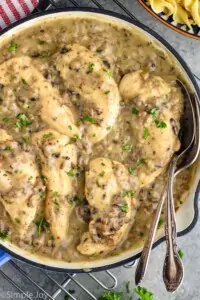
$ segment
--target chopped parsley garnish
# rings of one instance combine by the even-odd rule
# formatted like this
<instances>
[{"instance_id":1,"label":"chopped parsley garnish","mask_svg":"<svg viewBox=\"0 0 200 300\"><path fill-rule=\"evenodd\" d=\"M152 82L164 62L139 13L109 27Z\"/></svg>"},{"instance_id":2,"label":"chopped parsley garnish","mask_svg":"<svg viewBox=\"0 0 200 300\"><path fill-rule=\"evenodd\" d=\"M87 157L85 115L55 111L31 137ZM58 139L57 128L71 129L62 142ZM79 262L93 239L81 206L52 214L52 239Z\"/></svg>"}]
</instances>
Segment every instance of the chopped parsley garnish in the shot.
<instances>
[{"instance_id":1,"label":"chopped parsley garnish","mask_svg":"<svg viewBox=\"0 0 200 300\"><path fill-rule=\"evenodd\" d=\"M72 126L70 125L67 127L71 130L72 130Z\"/></svg>"},{"instance_id":2,"label":"chopped parsley garnish","mask_svg":"<svg viewBox=\"0 0 200 300\"><path fill-rule=\"evenodd\" d=\"M122 292L117 292L107 291L109 292L104 292L99 298L98 300L120 300L123 298L120 298L124 295L123 294Z\"/></svg>"},{"instance_id":3,"label":"chopped parsley garnish","mask_svg":"<svg viewBox=\"0 0 200 300\"><path fill-rule=\"evenodd\" d=\"M106 95L110 93L110 90L108 90L103 93L106 94Z\"/></svg>"},{"instance_id":4,"label":"chopped parsley garnish","mask_svg":"<svg viewBox=\"0 0 200 300\"><path fill-rule=\"evenodd\" d=\"M53 137L53 134L51 133L47 133L49 134L45 134L44 133L43 138L47 139Z\"/></svg>"},{"instance_id":5,"label":"chopped parsley garnish","mask_svg":"<svg viewBox=\"0 0 200 300\"><path fill-rule=\"evenodd\" d=\"M102 166L106 166L105 165L102 161L101 164Z\"/></svg>"},{"instance_id":6,"label":"chopped parsley garnish","mask_svg":"<svg viewBox=\"0 0 200 300\"><path fill-rule=\"evenodd\" d=\"M125 196L129 197L133 197L135 194L135 192L131 191L123 191L121 194L122 197L127 197Z\"/></svg>"},{"instance_id":7,"label":"chopped parsley garnish","mask_svg":"<svg viewBox=\"0 0 200 300\"><path fill-rule=\"evenodd\" d=\"M134 290L140 298L137 300L153 300L153 293L152 293L145 288L140 286L137 286Z\"/></svg>"},{"instance_id":8,"label":"chopped parsley garnish","mask_svg":"<svg viewBox=\"0 0 200 300\"><path fill-rule=\"evenodd\" d=\"M46 191L41 191L40 193L40 197L43 201L46 197Z\"/></svg>"},{"instance_id":9,"label":"chopped parsley garnish","mask_svg":"<svg viewBox=\"0 0 200 300\"><path fill-rule=\"evenodd\" d=\"M184 254L182 250L180 248L178 251L179 258L180 256L181 260L184 256Z\"/></svg>"},{"instance_id":10,"label":"chopped parsley garnish","mask_svg":"<svg viewBox=\"0 0 200 300\"><path fill-rule=\"evenodd\" d=\"M53 198L54 202L57 206L61 205L59 203L59 195L57 191L54 191L53 194Z\"/></svg>"},{"instance_id":11,"label":"chopped parsley garnish","mask_svg":"<svg viewBox=\"0 0 200 300\"><path fill-rule=\"evenodd\" d=\"M144 237L144 232L141 232L139 233L140 237Z\"/></svg>"},{"instance_id":12,"label":"chopped parsley garnish","mask_svg":"<svg viewBox=\"0 0 200 300\"><path fill-rule=\"evenodd\" d=\"M129 280L126 284L126 292L129 293L130 293L130 282Z\"/></svg>"},{"instance_id":13,"label":"chopped parsley garnish","mask_svg":"<svg viewBox=\"0 0 200 300\"><path fill-rule=\"evenodd\" d=\"M138 115L139 113L139 112L136 108L132 108L132 114L134 115Z\"/></svg>"},{"instance_id":14,"label":"chopped parsley garnish","mask_svg":"<svg viewBox=\"0 0 200 300\"><path fill-rule=\"evenodd\" d=\"M16 174L20 174L24 171L17 169L15 169L14 172Z\"/></svg>"},{"instance_id":15,"label":"chopped parsley garnish","mask_svg":"<svg viewBox=\"0 0 200 300\"><path fill-rule=\"evenodd\" d=\"M113 76L113 72L110 70L108 70L104 69L105 73L109 76L107 77L112 77Z\"/></svg>"},{"instance_id":16,"label":"chopped parsley garnish","mask_svg":"<svg viewBox=\"0 0 200 300\"><path fill-rule=\"evenodd\" d=\"M0 231L0 239L4 240L8 238L8 231Z\"/></svg>"},{"instance_id":17,"label":"chopped parsley garnish","mask_svg":"<svg viewBox=\"0 0 200 300\"><path fill-rule=\"evenodd\" d=\"M89 116L85 115L87 116L83 116L82 120L83 118L83 121L89 122L93 124L95 123L95 121L93 117Z\"/></svg>"},{"instance_id":18,"label":"chopped parsley garnish","mask_svg":"<svg viewBox=\"0 0 200 300\"><path fill-rule=\"evenodd\" d=\"M157 120L155 120L156 127L159 128L166 128L167 126L167 124L165 122Z\"/></svg>"},{"instance_id":19,"label":"chopped parsley garnish","mask_svg":"<svg viewBox=\"0 0 200 300\"><path fill-rule=\"evenodd\" d=\"M105 175L105 171L101 171L103 172L99 173L99 176L102 177Z\"/></svg>"},{"instance_id":20,"label":"chopped parsley garnish","mask_svg":"<svg viewBox=\"0 0 200 300\"><path fill-rule=\"evenodd\" d=\"M33 176L30 176L28 179L29 182L32 178L33 180Z\"/></svg>"},{"instance_id":21,"label":"chopped parsley garnish","mask_svg":"<svg viewBox=\"0 0 200 300\"><path fill-rule=\"evenodd\" d=\"M12 120L10 118L6 117L1 120L5 123L8 123Z\"/></svg>"},{"instance_id":22,"label":"chopped parsley garnish","mask_svg":"<svg viewBox=\"0 0 200 300\"><path fill-rule=\"evenodd\" d=\"M139 166L145 163L145 159L144 158L140 158L137 163L136 165Z\"/></svg>"},{"instance_id":23,"label":"chopped parsley garnish","mask_svg":"<svg viewBox=\"0 0 200 300\"><path fill-rule=\"evenodd\" d=\"M42 175L42 178L45 183L48 179L47 176Z\"/></svg>"},{"instance_id":24,"label":"chopped parsley garnish","mask_svg":"<svg viewBox=\"0 0 200 300\"><path fill-rule=\"evenodd\" d=\"M45 218L44 217L40 220L35 222L35 223L37 226L37 235L40 236L41 232L42 231L43 231L49 228L49 224Z\"/></svg>"},{"instance_id":25,"label":"chopped parsley garnish","mask_svg":"<svg viewBox=\"0 0 200 300\"><path fill-rule=\"evenodd\" d=\"M19 224L20 224L20 219L19 218L15 218L15 222Z\"/></svg>"},{"instance_id":26,"label":"chopped parsley garnish","mask_svg":"<svg viewBox=\"0 0 200 300\"><path fill-rule=\"evenodd\" d=\"M17 118L17 120L15 124L16 127L19 128L24 128L32 124L32 123L28 117L23 113L19 113L16 118Z\"/></svg>"},{"instance_id":27,"label":"chopped parsley garnish","mask_svg":"<svg viewBox=\"0 0 200 300\"><path fill-rule=\"evenodd\" d=\"M128 170L129 174L133 175L135 171L132 167L128 167Z\"/></svg>"},{"instance_id":28,"label":"chopped parsley garnish","mask_svg":"<svg viewBox=\"0 0 200 300\"><path fill-rule=\"evenodd\" d=\"M25 79L23 78L21 78L22 84L26 85L27 83Z\"/></svg>"},{"instance_id":29,"label":"chopped parsley garnish","mask_svg":"<svg viewBox=\"0 0 200 300\"><path fill-rule=\"evenodd\" d=\"M11 53L16 51L17 47L17 43L14 41L12 41L9 46L8 49L9 53L10 51Z\"/></svg>"},{"instance_id":30,"label":"chopped parsley garnish","mask_svg":"<svg viewBox=\"0 0 200 300\"><path fill-rule=\"evenodd\" d=\"M10 146L6 146L4 149L4 151L10 151L11 149L11 147Z\"/></svg>"},{"instance_id":31,"label":"chopped parsley garnish","mask_svg":"<svg viewBox=\"0 0 200 300\"><path fill-rule=\"evenodd\" d=\"M126 144L122 146L122 150L124 151L131 152L132 148L132 146L130 144Z\"/></svg>"},{"instance_id":32,"label":"chopped parsley garnish","mask_svg":"<svg viewBox=\"0 0 200 300\"><path fill-rule=\"evenodd\" d=\"M40 39L39 40L39 44L41 45L45 44L45 41Z\"/></svg>"},{"instance_id":33,"label":"chopped parsley garnish","mask_svg":"<svg viewBox=\"0 0 200 300\"><path fill-rule=\"evenodd\" d=\"M150 135L149 131L147 127L144 127L143 138L146 139L150 136Z\"/></svg>"},{"instance_id":34,"label":"chopped parsley garnish","mask_svg":"<svg viewBox=\"0 0 200 300\"><path fill-rule=\"evenodd\" d=\"M78 205L82 205L84 201L83 200L83 199L76 195L77 196L75 196L68 201L72 204L76 203L74 204Z\"/></svg>"},{"instance_id":35,"label":"chopped parsley garnish","mask_svg":"<svg viewBox=\"0 0 200 300\"><path fill-rule=\"evenodd\" d=\"M153 120L154 120L158 117L159 109L156 107L153 108L147 111L148 114L152 115Z\"/></svg>"},{"instance_id":36,"label":"chopped parsley garnish","mask_svg":"<svg viewBox=\"0 0 200 300\"><path fill-rule=\"evenodd\" d=\"M75 142L79 139L79 136L77 135L73 135L75 136L71 137L71 139L74 143Z\"/></svg>"},{"instance_id":37,"label":"chopped parsley garnish","mask_svg":"<svg viewBox=\"0 0 200 300\"><path fill-rule=\"evenodd\" d=\"M109 127L106 127L106 129L108 132L111 128L111 126L107 126Z\"/></svg>"},{"instance_id":38,"label":"chopped parsley garnish","mask_svg":"<svg viewBox=\"0 0 200 300\"><path fill-rule=\"evenodd\" d=\"M71 170L67 172L67 174L69 177L73 177L74 175L74 169L71 169Z\"/></svg>"},{"instance_id":39,"label":"chopped parsley garnish","mask_svg":"<svg viewBox=\"0 0 200 300\"><path fill-rule=\"evenodd\" d=\"M88 67L89 68L89 72L92 73L95 67L95 64L94 63L90 63Z\"/></svg>"},{"instance_id":40,"label":"chopped parsley garnish","mask_svg":"<svg viewBox=\"0 0 200 300\"><path fill-rule=\"evenodd\" d=\"M158 223L158 227L161 227L163 225L164 221L163 219L160 219Z\"/></svg>"}]
</instances>

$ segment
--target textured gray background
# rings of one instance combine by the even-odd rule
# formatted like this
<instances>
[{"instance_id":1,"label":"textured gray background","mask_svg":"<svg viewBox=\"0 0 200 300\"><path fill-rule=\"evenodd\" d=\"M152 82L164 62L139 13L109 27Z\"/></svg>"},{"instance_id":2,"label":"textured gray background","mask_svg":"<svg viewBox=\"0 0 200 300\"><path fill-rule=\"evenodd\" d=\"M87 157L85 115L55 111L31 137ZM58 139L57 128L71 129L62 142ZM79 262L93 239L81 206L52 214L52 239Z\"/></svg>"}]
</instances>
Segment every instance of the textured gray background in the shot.
<instances>
[{"instance_id":1,"label":"textured gray background","mask_svg":"<svg viewBox=\"0 0 200 300\"><path fill-rule=\"evenodd\" d=\"M165 253L165 244L160 245L153 252L150 260L150 264L143 285L152 291L155 296L155 300L200 300L200 290L199 286L200 278L200 229L199 231L200 222L199 221L191 233L184 237L179 238L178 243L184 254L185 278L182 286L175 294L171 295L166 292L162 279L162 266ZM136 0L126 0L122 2L140 21L153 29L167 40L179 53L186 61L193 72L200 77L200 42L181 35L166 27L155 19L138 4ZM10 263L6 263L1 269L26 291L30 293L34 293L33 299L45 299L44 295L41 294L37 296L37 290L32 284L16 271ZM55 286L37 269L21 263L17 264L26 270L28 274L50 293L55 290ZM118 277L118 286L116 290L125 290L125 285L127 281L131 281L131 292L134 288L134 272L135 268L130 269L126 269L122 267L111 271ZM0 299L23 299L23 297L13 293L17 290L0 275ZM78 275L79 280L84 286L89 288L98 297L103 290L96 285L88 275ZM104 8L123 13L111 0L104 1L99 1ZM76 295L78 299L83 300L92 299L82 293L76 286ZM105 273L101 273L97 275L107 284L111 284ZM63 274L53 273L54 278L60 282L66 277ZM90 6L92 5L88 0L76 1L83 6ZM134 294L132 293L122 299L128 299ZM58 299L65 299L62 293ZM69 288L75 288L72 283ZM69 3L66 1L61 1L62 3ZM133 296L133 300L138 298Z\"/></svg>"}]
</instances>

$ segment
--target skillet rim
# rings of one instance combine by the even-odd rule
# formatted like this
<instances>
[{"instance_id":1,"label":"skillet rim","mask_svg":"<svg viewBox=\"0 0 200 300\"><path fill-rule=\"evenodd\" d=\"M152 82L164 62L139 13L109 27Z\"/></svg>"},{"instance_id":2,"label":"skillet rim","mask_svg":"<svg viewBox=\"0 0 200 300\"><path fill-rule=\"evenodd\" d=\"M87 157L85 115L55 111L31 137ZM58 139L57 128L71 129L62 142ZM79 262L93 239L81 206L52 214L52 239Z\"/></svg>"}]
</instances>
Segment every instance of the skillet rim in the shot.
<instances>
[{"instance_id":1,"label":"skillet rim","mask_svg":"<svg viewBox=\"0 0 200 300\"><path fill-rule=\"evenodd\" d=\"M0 33L0 37L14 28L18 26L31 20L37 19L39 17L49 15L56 15L57 13L68 12L86 12L93 13L110 16L127 22L145 31L156 39L166 47L171 53L179 62L188 76L191 82L198 97L198 101L200 106L200 90L198 85L190 69L184 60L169 43L152 29L136 20L130 18L119 13L114 12L102 9L95 8L79 7L74 7L72 8L64 8L49 10L41 12L37 12L14 23L4 29ZM136 260L141 256L141 252L128 258L115 263L110 264L99 267L95 267L92 269L84 270L86 269L70 269L62 268L51 266L44 265L40 263L33 261L18 254L4 246L0 243L0 249L4 251L12 257L29 264L42 269L53 271L71 273L83 273L103 271L122 266L130 263ZM191 231L195 226L198 220L199 213L198 206L198 202L200 194L200 180L199 180L194 196L194 217L191 223L187 228L182 231L178 232L178 237L185 235ZM165 236L156 241L153 245L152 249L156 248L159 245L165 240Z\"/></svg>"}]
</instances>

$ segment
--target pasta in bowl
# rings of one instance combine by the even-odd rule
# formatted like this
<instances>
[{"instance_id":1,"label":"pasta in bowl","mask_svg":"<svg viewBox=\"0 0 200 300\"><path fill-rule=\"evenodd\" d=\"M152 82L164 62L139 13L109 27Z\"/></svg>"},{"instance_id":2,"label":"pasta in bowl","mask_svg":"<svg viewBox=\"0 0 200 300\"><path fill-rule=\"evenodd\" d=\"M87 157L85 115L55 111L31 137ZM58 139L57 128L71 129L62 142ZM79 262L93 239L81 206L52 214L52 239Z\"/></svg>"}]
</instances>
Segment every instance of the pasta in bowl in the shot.
<instances>
[{"instance_id":1,"label":"pasta in bowl","mask_svg":"<svg viewBox=\"0 0 200 300\"><path fill-rule=\"evenodd\" d=\"M179 134L180 130L180 119L183 113L183 94L175 79L179 78L184 81L190 90L196 93L195 85L191 84L178 61L164 46L160 46L148 35L136 25L131 25L125 20L121 22L113 17L100 16L98 13L70 12L42 16L33 24L31 23L1 40L0 75L0 178L0 244L29 261L51 268L66 270L81 270L91 268L97 269L127 260L139 253L147 233L153 214L166 179L166 170L174 152L180 148ZM193 165L190 169L184 171L177 179L175 186L175 204L178 216L185 204L193 208L193 195L198 183L197 165ZM180 215L180 230L186 229L193 219L194 213L191 208L190 218ZM163 215L159 223L160 229L158 237L162 236Z\"/></svg>"},{"instance_id":2,"label":"pasta in bowl","mask_svg":"<svg viewBox=\"0 0 200 300\"><path fill-rule=\"evenodd\" d=\"M166 25L182 34L186 35L193 38L200 39L200 4L199 0L193 0L195 1L187 0L138 0L142 5L145 8L154 16Z\"/></svg>"}]
</instances>

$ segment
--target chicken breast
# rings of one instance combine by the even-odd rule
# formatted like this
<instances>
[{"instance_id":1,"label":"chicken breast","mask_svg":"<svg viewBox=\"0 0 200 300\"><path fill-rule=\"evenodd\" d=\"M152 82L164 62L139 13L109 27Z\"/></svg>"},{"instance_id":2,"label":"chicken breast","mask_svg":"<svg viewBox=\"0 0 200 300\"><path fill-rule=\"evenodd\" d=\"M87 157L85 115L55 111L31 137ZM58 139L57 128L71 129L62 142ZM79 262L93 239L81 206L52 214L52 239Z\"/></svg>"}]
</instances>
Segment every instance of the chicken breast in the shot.
<instances>
[{"instance_id":1,"label":"chicken breast","mask_svg":"<svg viewBox=\"0 0 200 300\"><path fill-rule=\"evenodd\" d=\"M36 145L40 156L42 167L42 173L45 179L47 187L47 193L45 211L45 215L50 227L55 243L59 244L64 242L67 236L70 216L74 207L73 203L73 199L77 193L77 179L76 175L77 159L77 149L75 145L70 143L69 137L60 134L52 130L44 130L35 134L34 133L32 140L34 145Z\"/></svg>"},{"instance_id":2,"label":"chicken breast","mask_svg":"<svg viewBox=\"0 0 200 300\"><path fill-rule=\"evenodd\" d=\"M97 255L101 253L108 252L112 250L123 241L126 236L128 230L134 219L135 209L135 199L133 198L134 192L130 190L131 180L127 170L123 165L107 158L96 158L89 163L89 170L86 174L86 180L85 191L86 197L90 206L92 220L89 224L89 231L83 235L80 243L77 248L79 252L85 255Z\"/></svg>"},{"instance_id":3,"label":"chicken breast","mask_svg":"<svg viewBox=\"0 0 200 300\"><path fill-rule=\"evenodd\" d=\"M174 152L178 151L180 147L180 142L178 137L180 126L180 119L183 109L183 97L182 95L176 86L171 86L160 77L152 75L141 70L125 75L121 81L119 87L122 96L125 102L132 102L132 114L130 124L132 128L132 133L134 142L134 156L136 152L139 155L143 163L139 166L137 174L139 181L139 187L146 186L152 182L165 168L168 164Z\"/></svg>"},{"instance_id":4,"label":"chicken breast","mask_svg":"<svg viewBox=\"0 0 200 300\"><path fill-rule=\"evenodd\" d=\"M101 140L105 137L114 124L118 115L120 96L117 85L112 76L111 71L106 69L100 58L95 53L90 51L83 46L76 44L68 46L65 54L57 54L55 57L55 65L64 81L64 84L74 105L78 109L80 118L84 125L85 134L89 140L93 143L99 142Z\"/></svg>"},{"instance_id":5,"label":"chicken breast","mask_svg":"<svg viewBox=\"0 0 200 300\"><path fill-rule=\"evenodd\" d=\"M51 128L54 129L63 134L66 134L71 137L75 136L80 135L80 131L75 124L76 117L68 107L62 104L62 100L58 91L58 90L53 87L32 64L31 58L25 56L11 59L7 61L0 65L0 80L1 84L5 86L4 90L6 91L6 86L10 84L10 83L18 85L25 85L27 89L32 89L34 93L38 95L38 100L36 105L38 105L38 111L42 120ZM8 95L5 94L3 98L5 102ZM16 96L12 93L12 98ZM7 103L10 103L10 99Z\"/></svg>"},{"instance_id":6,"label":"chicken breast","mask_svg":"<svg viewBox=\"0 0 200 300\"><path fill-rule=\"evenodd\" d=\"M39 205L41 205L41 192L46 190L43 185L35 159L35 157L32 152L23 149L23 147L13 140L13 138L7 134L4 130L0 129L0 196L0 200L11 219L15 228L16 228L21 236L26 233L31 223L34 219Z\"/></svg>"}]
</instances>

